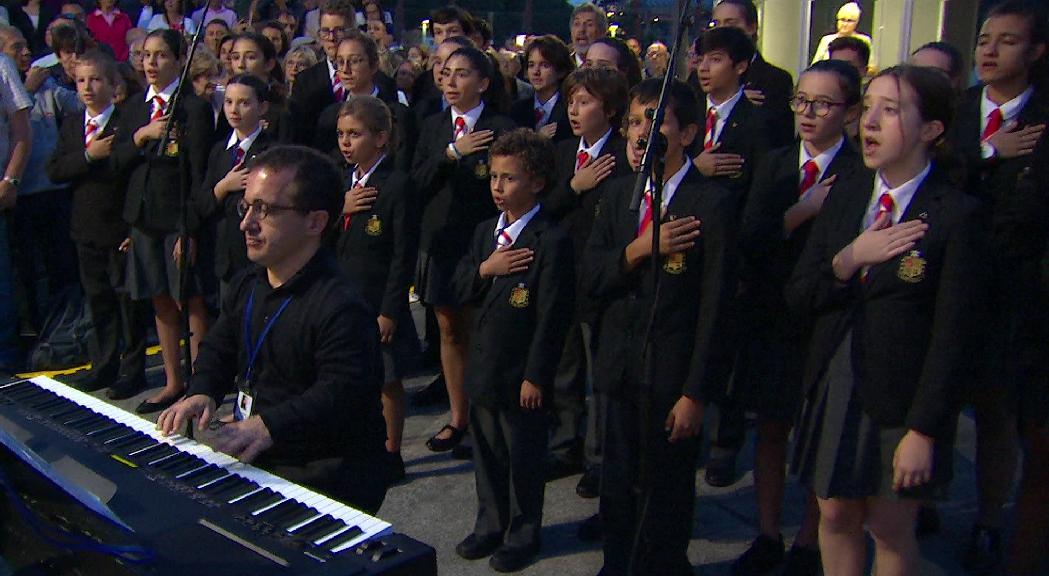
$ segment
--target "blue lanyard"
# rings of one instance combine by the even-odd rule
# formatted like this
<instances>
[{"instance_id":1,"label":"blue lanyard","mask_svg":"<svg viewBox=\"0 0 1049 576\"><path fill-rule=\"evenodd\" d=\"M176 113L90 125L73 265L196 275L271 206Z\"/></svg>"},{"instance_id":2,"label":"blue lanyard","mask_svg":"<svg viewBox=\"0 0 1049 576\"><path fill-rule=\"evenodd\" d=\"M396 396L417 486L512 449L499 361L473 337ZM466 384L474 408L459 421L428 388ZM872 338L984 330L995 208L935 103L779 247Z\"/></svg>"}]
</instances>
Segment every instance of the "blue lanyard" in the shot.
<instances>
[{"instance_id":1,"label":"blue lanyard","mask_svg":"<svg viewBox=\"0 0 1049 576\"><path fill-rule=\"evenodd\" d=\"M254 304L255 289L257 288L257 282L253 287L246 306L244 317L243 328L245 343L245 349L248 353L248 360L247 367L245 371L245 381L250 382L256 360L265 339L274 324L291 300L290 296L285 299L275 313L269 320L263 328L257 341L253 344L251 338L251 320Z\"/></svg>"}]
</instances>

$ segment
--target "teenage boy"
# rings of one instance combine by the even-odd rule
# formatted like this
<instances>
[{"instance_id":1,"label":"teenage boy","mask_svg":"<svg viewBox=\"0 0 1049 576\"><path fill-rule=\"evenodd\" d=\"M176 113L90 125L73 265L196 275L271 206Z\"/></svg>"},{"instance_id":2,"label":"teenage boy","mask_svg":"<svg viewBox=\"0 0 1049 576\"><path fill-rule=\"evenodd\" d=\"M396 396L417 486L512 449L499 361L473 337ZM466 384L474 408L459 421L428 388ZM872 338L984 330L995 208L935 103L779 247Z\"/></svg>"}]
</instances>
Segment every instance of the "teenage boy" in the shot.
<instances>
[{"instance_id":1,"label":"teenage boy","mask_svg":"<svg viewBox=\"0 0 1049 576\"><path fill-rule=\"evenodd\" d=\"M631 206L633 181L624 178L602 201L581 269L589 297L603 299L594 380L608 396L600 511L604 529L604 576L626 575L632 562L637 574L681 575L693 573L686 554L691 533L695 496L695 471L704 407L724 381L727 363L721 347L725 340L723 313L735 290L737 201L732 193L698 173L685 152L697 140L700 129L696 95L685 83L674 81L661 132L666 137L662 205L654 208L647 193L636 211ZM626 122L628 154L637 159L644 153L637 140L649 133L648 111L656 106L663 82L654 78L640 83L632 92ZM658 256L652 257L652 219L662 218ZM643 362L645 330L652 313L650 362ZM659 266L660 282L658 299L651 279L653 266Z\"/></svg>"},{"instance_id":2,"label":"teenage boy","mask_svg":"<svg viewBox=\"0 0 1049 576\"><path fill-rule=\"evenodd\" d=\"M122 218L126 184L109 157L114 146L129 139L130 134L117 130L122 112L111 103L118 72L114 60L100 52L92 51L79 56L76 71L77 94L87 110L81 114L67 117L62 124L57 146L45 169L53 182L70 182L73 195L71 233L78 253L80 277L94 330L90 344L91 370L73 379L76 386L86 392L111 386L106 396L114 400L132 397L145 387L145 368L146 328L152 314L148 300L133 301L123 287L129 229Z\"/></svg>"},{"instance_id":3,"label":"teenage boy","mask_svg":"<svg viewBox=\"0 0 1049 576\"><path fill-rule=\"evenodd\" d=\"M981 85L967 91L949 136L954 149L961 153L971 168L966 190L985 201L991 224L994 269L987 274L995 280L988 302L987 337L981 358L987 358L972 386L971 401L974 405L977 428L976 466L978 494L978 513L963 563L975 573L993 569L1001 560L1002 509L1011 492L1018 457L1017 418L1017 391L1025 385L1019 365L1030 347L1024 342L1025 322L1031 318L1026 305L1037 297L1039 247L1046 233L1045 184L1032 181L1036 168L1049 162L1049 147L1043 133L1049 114L1046 98L1031 83L1032 74L1044 62L1047 44L1046 11L1030 2L1008 1L995 6L981 26L974 57Z\"/></svg>"},{"instance_id":4,"label":"teenage boy","mask_svg":"<svg viewBox=\"0 0 1049 576\"><path fill-rule=\"evenodd\" d=\"M539 550L545 480L542 465L546 455L548 428L547 409L552 400L553 380L571 315L574 292L572 250L568 236L544 212L537 198L548 182L546 174L554 159L554 149L549 140L524 127L503 134L491 147L491 195L500 215L477 226L468 254L457 268L455 289L462 302L475 304L475 324L464 384L470 400L469 418L474 440L474 458L478 508L474 531L455 548L458 555L466 559L477 559L491 554L490 565L499 572L517 571L528 565Z\"/></svg>"},{"instance_id":5,"label":"teenage boy","mask_svg":"<svg viewBox=\"0 0 1049 576\"><path fill-rule=\"evenodd\" d=\"M752 40L739 28L725 26L706 31L698 44L699 64L697 70L701 88L706 95L705 119L698 137L701 151L692 161L702 174L718 182L733 193L737 202L737 215L741 213L748 194L753 173L769 146L768 135L772 129L766 111L756 106L746 97L741 81L749 68L755 52ZM732 397L720 399L718 416L712 426L712 446L705 476L706 481L713 486L723 487L735 483L735 460L744 440L744 417L738 402Z\"/></svg>"}]
</instances>

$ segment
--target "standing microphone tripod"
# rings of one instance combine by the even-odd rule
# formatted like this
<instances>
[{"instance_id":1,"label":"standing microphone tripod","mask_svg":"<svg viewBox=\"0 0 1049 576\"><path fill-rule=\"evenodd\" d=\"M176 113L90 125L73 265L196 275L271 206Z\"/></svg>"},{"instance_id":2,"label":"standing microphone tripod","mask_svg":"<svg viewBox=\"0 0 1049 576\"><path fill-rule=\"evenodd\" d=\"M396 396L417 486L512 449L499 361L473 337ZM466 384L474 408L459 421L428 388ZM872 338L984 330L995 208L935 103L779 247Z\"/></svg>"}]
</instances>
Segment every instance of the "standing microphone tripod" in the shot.
<instances>
[{"instance_id":1,"label":"standing microphone tripod","mask_svg":"<svg viewBox=\"0 0 1049 576\"><path fill-rule=\"evenodd\" d=\"M682 0L674 42L656 108L646 110L646 116L652 121L646 147L635 182L630 207L631 211L638 211L647 186L650 192L652 246L650 259L652 292L649 314L643 334L641 379L639 388L640 430L638 473L634 491L638 498L638 507L628 573L632 576L639 574L643 563L642 551L648 549L645 545L645 529L652 492L652 465L651 458L653 435L651 431L653 387L656 376L655 352L657 348L653 336L661 285L660 246L666 143L661 131L677 65L679 52L686 31L691 25L691 0Z\"/></svg>"},{"instance_id":2,"label":"standing microphone tripod","mask_svg":"<svg viewBox=\"0 0 1049 576\"><path fill-rule=\"evenodd\" d=\"M191 333L187 292L189 287L189 263L190 253L188 223L190 196L190 169L186 152L180 148L178 152L179 193L178 242L181 248L181 256L177 264L179 293L178 298L181 320L182 343L180 348L184 383L187 388L192 374ZM177 126L182 129L180 136L184 136L185 121L180 127L179 120L185 119L185 111L181 108L183 92L188 84L192 87L189 72L193 57L200 42L205 25L204 19L211 4L222 0L207 0L203 7L201 24L197 25L186 55L186 60L179 76L179 82L165 110L169 117L164 133L154 154L158 159L163 157L173 137ZM193 439L193 427L191 422L187 422L186 437ZM144 181L148 184L151 166L148 162ZM190 9L188 1L184 1L183 6ZM184 22L188 11L184 9L183 14ZM175 137L176 143L184 138Z\"/></svg>"}]
</instances>

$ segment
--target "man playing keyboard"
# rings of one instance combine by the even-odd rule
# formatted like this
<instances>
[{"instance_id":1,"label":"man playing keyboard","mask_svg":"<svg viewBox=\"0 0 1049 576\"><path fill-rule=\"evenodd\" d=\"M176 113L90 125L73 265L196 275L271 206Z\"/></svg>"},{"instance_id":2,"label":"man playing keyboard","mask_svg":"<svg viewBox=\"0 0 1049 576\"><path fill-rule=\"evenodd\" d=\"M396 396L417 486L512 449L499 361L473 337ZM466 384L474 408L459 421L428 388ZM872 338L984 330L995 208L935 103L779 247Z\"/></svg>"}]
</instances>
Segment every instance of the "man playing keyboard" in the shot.
<instances>
[{"instance_id":1,"label":"man playing keyboard","mask_svg":"<svg viewBox=\"0 0 1049 576\"><path fill-rule=\"evenodd\" d=\"M341 177L332 163L322 155L305 147L281 146L253 158L244 197L239 207L249 260L258 265L235 278L223 300L219 318L201 344L186 397L160 414L156 427L165 435L180 431L186 423L196 418L198 429L205 430L226 393L236 391L235 420L220 427L214 448L299 484L324 492L370 514L378 510L386 493L384 449L385 431L380 399L383 374L375 315L349 280L342 276L332 251L322 246L325 233L341 213L343 202Z\"/></svg>"}]
</instances>

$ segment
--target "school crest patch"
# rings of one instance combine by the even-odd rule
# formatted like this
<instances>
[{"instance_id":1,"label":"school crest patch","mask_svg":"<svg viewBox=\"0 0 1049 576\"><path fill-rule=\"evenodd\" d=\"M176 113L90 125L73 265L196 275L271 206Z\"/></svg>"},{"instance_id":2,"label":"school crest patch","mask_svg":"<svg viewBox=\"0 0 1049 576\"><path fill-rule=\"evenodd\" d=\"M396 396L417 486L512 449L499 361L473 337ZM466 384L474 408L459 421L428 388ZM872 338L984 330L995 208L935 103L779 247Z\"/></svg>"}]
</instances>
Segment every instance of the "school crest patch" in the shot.
<instances>
[{"instance_id":1,"label":"school crest patch","mask_svg":"<svg viewBox=\"0 0 1049 576\"><path fill-rule=\"evenodd\" d=\"M474 170L474 174L476 178L481 179L487 179L489 176L489 169L487 164L485 161L481 161L475 166Z\"/></svg>"},{"instance_id":2,"label":"school crest patch","mask_svg":"<svg viewBox=\"0 0 1049 576\"><path fill-rule=\"evenodd\" d=\"M377 215L372 215L365 225L365 233L370 236L378 236L382 234L383 229L382 222Z\"/></svg>"},{"instance_id":3,"label":"school crest patch","mask_svg":"<svg viewBox=\"0 0 1049 576\"><path fill-rule=\"evenodd\" d=\"M663 268L668 274L677 275L683 273L686 269L686 263L685 252L682 251L668 255L665 260Z\"/></svg>"},{"instance_id":4,"label":"school crest patch","mask_svg":"<svg viewBox=\"0 0 1049 576\"><path fill-rule=\"evenodd\" d=\"M512 289L509 296L509 304L515 308L526 308L529 304L530 296L528 288L522 283L520 283Z\"/></svg>"},{"instance_id":5,"label":"school crest patch","mask_svg":"<svg viewBox=\"0 0 1049 576\"><path fill-rule=\"evenodd\" d=\"M904 282L913 283L917 283L924 280L927 261L921 257L920 252L914 249L901 259L897 273L897 277Z\"/></svg>"}]
</instances>

